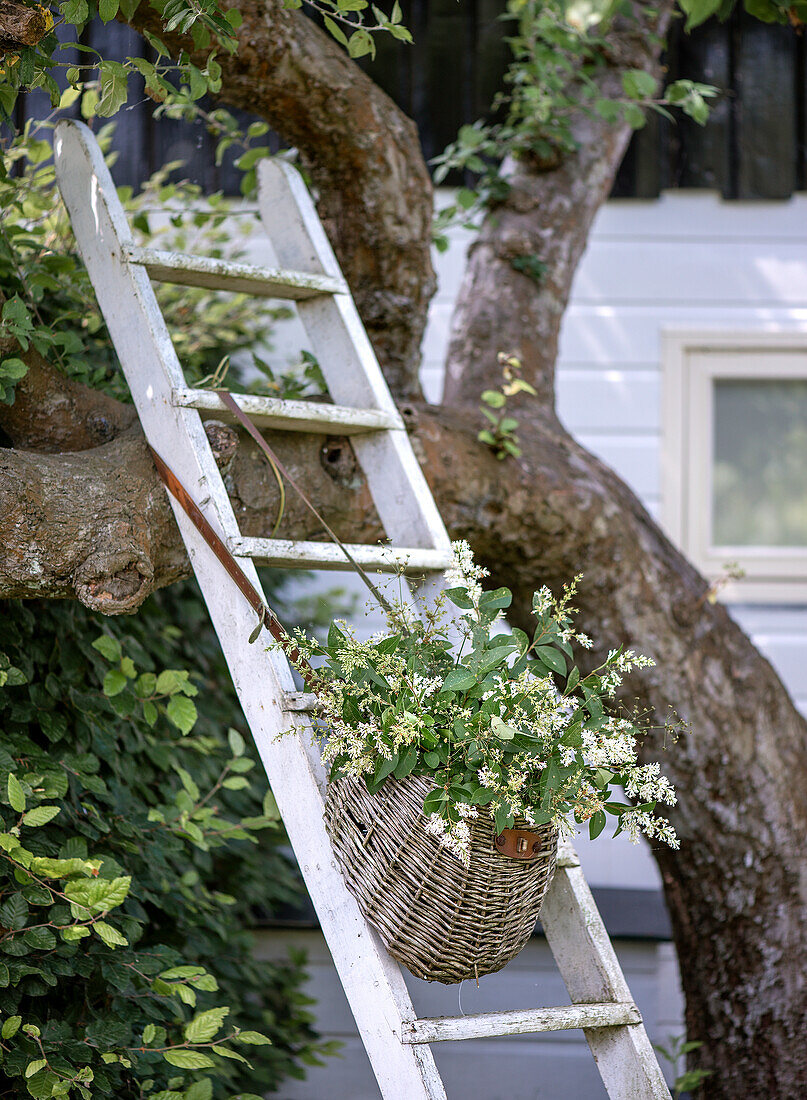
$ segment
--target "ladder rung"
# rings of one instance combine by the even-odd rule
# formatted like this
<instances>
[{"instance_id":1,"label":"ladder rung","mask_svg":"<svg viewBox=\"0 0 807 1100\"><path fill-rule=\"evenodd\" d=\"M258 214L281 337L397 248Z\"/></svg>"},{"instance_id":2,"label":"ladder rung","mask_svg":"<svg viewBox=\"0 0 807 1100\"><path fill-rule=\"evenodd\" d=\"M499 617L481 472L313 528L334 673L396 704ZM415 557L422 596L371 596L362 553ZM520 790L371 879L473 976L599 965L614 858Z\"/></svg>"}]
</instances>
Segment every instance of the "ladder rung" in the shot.
<instances>
[{"instance_id":1,"label":"ladder rung","mask_svg":"<svg viewBox=\"0 0 807 1100\"><path fill-rule=\"evenodd\" d=\"M642 1017L636 1005L631 1002L621 1003L595 1003L536 1009L497 1012L456 1017L422 1018L405 1024L401 1041L408 1044L424 1044L433 1042L483 1038L514 1034L538 1033L580 1028L616 1027L641 1023Z\"/></svg>"},{"instance_id":2,"label":"ladder rung","mask_svg":"<svg viewBox=\"0 0 807 1100\"><path fill-rule=\"evenodd\" d=\"M360 409L329 404L242 394L232 394L240 408L260 426L293 431L341 435L349 435L384 430L404 430L403 422L397 414L375 409ZM222 419L235 422L235 418L213 390L187 388L174 390L173 405L212 412Z\"/></svg>"},{"instance_id":3,"label":"ladder rung","mask_svg":"<svg viewBox=\"0 0 807 1100\"><path fill-rule=\"evenodd\" d=\"M316 713L319 709L319 702L316 695L310 692L286 692L282 701L282 709L288 712L307 713Z\"/></svg>"},{"instance_id":4,"label":"ladder rung","mask_svg":"<svg viewBox=\"0 0 807 1100\"><path fill-rule=\"evenodd\" d=\"M580 863L579 858L574 848L568 840L564 839L559 842L558 853L556 863L556 867L579 867Z\"/></svg>"},{"instance_id":5,"label":"ladder rung","mask_svg":"<svg viewBox=\"0 0 807 1100\"><path fill-rule=\"evenodd\" d=\"M261 538L236 537L229 540L229 547L234 556L253 558L260 564L286 568L315 569L347 571L353 568L337 544L332 543ZM346 544L351 555L364 568L385 573L396 573L401 571L408 576L447 570L453 561L450 550L393 547L358 544Z\"/></svg>"},{"instance_id":6,"label":"ladder rung","mask_svg":"<svg viewBox=\"0 0 807 1100\"><path fill-rule=\"evenodd\" d=\"M122 254L131 263L144 266L152 279L173 284L247 293L255 296L296 300L303 300L326 294L348 294L347 285L339 278L294 271L272 269L207 257L122 245Z\"/></svg>"}]
</instances>

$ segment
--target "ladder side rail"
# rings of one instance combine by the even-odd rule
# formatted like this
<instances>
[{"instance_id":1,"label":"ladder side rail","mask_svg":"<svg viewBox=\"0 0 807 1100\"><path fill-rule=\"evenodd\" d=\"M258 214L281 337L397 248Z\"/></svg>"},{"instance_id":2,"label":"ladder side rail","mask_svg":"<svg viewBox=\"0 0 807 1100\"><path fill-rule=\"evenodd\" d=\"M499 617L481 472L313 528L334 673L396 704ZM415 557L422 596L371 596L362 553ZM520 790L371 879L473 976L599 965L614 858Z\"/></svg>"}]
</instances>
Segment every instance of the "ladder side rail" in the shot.
<instances>
[{"instance_id":1,"label":"ladder side rail","mask_svg":"<svg viewBox=\"0 0 807 1100\"><path fill-rule=\"evenodd\" d=\"M576 856L570 846L565 847L541 910L540 921L573 1004L632 1001L632 997L614 949ZM670 1093L643 1023L609 1028L585 1028L584 1033L597 1065L610 1100L669 1100Z\"/></svg>"},{"instance_id":2,"label":"ladder side rail","mask_svg":"<svg viewBox=\"0 0 807 1100\"><path fill-rule=\"evenodd\" d=\"M247 641L256 619L246 601L234 597L232 585L218 560L178 504L170 497L174 513L268 777L382 1094L390 1100L445 1100L445 1092L429 1048L401 1043L403 1025L415 1019L415 1012L401 972L361 914L338 869L324 825L321 766L303 715L286 713L282 708L286 692L295 691L294 679L284 656ZM169 459L178 477L193 495L210 497L203 509L220 532L230 530L236 521L197 411L171 405L171 388L184 384L165 324L145 273L121 260L121 239L128 240L128 227L110 175L93 135L85 125L71 121L58 123L55 136L57 178L74 227L78 246L89 272L149 442ZM258 592L261 587L252 561L239 562ZM279 733L296 728L298 732L278 739Z\"/></svg>"},{"instance_id":3,"label":"ladder side rail","mask_svg":"<svg viewBox=\"0 0 807 1100\"><path fill-rule=\"evenodd\" d=\"M405 431L361 437L351 441L380 517L393 543L449 549L448 535ZM298 313L335 403L381 409L397 416L397 410L350 294L298 302ZM259 207L266 232L282 266L313 274L342 278L341 270L302 178L295 168L279 160L264 160L259 166Z\"/></svg>"}]
</instances>

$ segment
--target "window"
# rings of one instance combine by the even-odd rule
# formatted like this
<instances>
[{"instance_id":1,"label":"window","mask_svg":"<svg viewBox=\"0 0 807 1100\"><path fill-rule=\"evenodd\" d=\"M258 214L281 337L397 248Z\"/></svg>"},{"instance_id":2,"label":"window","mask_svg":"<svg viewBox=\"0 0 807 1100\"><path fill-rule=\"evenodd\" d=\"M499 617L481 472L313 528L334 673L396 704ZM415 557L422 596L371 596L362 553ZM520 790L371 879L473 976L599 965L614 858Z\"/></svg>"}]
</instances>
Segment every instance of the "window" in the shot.
<instances>
[{"instance_id":1,"label":"window","mask_svg":"<svg viewBox=\"0 0 807 1100\"><path fill-rule=\"evenodd\" d=\"M730 333L669 330L663 334L662 477L662 520L670 535L707 577L720 578L729 563L737 563L746 575L727 587L724 594L727 599L767 602L807 602L807 332Z\"/></svg>"}]
</instances>

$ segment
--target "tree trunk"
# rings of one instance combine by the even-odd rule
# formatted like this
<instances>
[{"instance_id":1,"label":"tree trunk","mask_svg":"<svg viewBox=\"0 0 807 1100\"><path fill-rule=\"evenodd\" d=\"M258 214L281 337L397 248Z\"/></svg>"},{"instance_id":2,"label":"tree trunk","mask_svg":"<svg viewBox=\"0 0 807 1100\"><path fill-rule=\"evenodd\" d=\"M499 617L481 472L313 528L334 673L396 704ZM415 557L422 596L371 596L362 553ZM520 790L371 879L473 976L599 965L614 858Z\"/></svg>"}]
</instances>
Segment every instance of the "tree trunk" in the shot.
<instances>
[{"instance_id":1,"label":"tree trunk","mask_svg":"<svg viewBox=\"0 0 807 1100\"><path fill-rule=\"evenodd\" d=\"M514 589L513 621L526 625L533 588L582 572L581 627L608 646L624 642L656 657L657 664L625 687L663 723L673 706L692 731L664 753L664 734L648 737L643 757L660 759L679 790L679 804L670 815L683 841L680 852L658 851L687 995L688 1037L705 1041L699 1062L715 1073L706 1086L709 1097L797 1097L807 1093L807 1048L799 1040L807 1013L806 967L807 887L802 849L807 816L807 729L769 665L722 608L706 601L707 584L670 544L629 489L563 431L554 413L553 369L560 321L591 222L610 187L629 134L625 129L577 119L578 152L549 173L514 164L509 199L490 216L471 255L457 310L448 363L446 405L434 410L415 400L414 371L432 280L428 259L430 187L411 123L309 22L275 4L247 0L238 57L225 60L223 99L260 112L310 160L334 242L412 434L413 442L452 535L467 539L499 583ZM63 433L73 451L59 456L15 449L4 451L0 530L8 545L0 594L72 596L111 613L134 610L155 585L169 583L188 568L167 505L137 429L104 410L111 437L98 447L91 432L99 395L72 390ZM271 438L340 535L359 542L379 534L347 442L287 436ZM514 401L524 455L501 462L477 442L479 393L498 377L497 352L518 353L539 397ZM217 429L218 448L244 533L268 534L277 503L273 476L243 440L234 452L230 429ZM604 94L618 87L622 68L657 69L659 46L623 26L609 36L610 65L601 75ZM4 406L0 422L17 447L36 446L36 433ZM280 533L297 538L320 534L292 499ZM513 267L513 258L535 254L548 269L540 285ZM661 31L673 4L668 0L653 9L635 8ZM141 5L132 23L140 27L156 16ZM34 369L20 387L21 400L42 374Z\"/></svg>"}]
</instances>

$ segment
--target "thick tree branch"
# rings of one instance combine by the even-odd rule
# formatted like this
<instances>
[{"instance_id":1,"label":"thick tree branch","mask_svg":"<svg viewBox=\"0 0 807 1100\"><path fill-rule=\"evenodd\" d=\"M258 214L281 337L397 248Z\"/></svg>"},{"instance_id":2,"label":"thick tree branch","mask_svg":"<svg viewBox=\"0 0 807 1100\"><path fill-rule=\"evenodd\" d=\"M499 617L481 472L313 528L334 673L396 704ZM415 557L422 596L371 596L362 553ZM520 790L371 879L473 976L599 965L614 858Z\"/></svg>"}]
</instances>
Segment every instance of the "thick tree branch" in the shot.
<instances>
[{"instance_id":1,"label":"thick tree branch","mask_svg":"<svg viewBox=\"0 0 807 1100\"><path fill-rule=\"evenodd\" d=\"M679 793L679 804L670 815L682 838L681 852L657 851L674 928L687 1004L687 1036L705 1041L698 1061L715 1072L707 1086L709 1098L797 1095L807 1090L807 1053L798 1036L807 1015L807 988L803 960L807 931L807 865L803 856L807 793L793 777L807 774L807 727L771 668L725 611L706 601L707 584L675 550L624 484L562 431L554 412L554 370L560 324L593 218L606 197L630 133L582 117L574 124L580 152L550 172L536 172L528 163L513 165L510 196L488 219L472 252L455 314L447 368L446 402L471 412L483 388L498 380L497 352L516 352L539 397L519 400L519 434L524 451L519 463L508 461L499 485L472 483L460 508L447 507L444 485L434 487L454 533L464 535L491 570L493 581L514 589L514 620L526 628L530 595L538 582L557 588L573 573L584 572L581 602L583 630L611 644L623 641L656 657L658 666L629 686L662 725L672 703L693 732L663 754L663 766ZM646 39L629 41L630 66L657 73L658 51ZM548 266L541 286L513 268L513 258L534 253ZM619 90L619 66L600 81L605 95ZM664 738L654 737L642 749L646 759L659 758Z\"/></svg>"},{"instance_id":2,"label":"thick tree branch","mask_svg":"<svg viewBox=\"0 0 807 1100\"><path fill-rule=\"evenodd\" d=\"M632 132L627 124L607 125L603 120L581 113L572 120L572 135L579 149L575 155L564 157L556 168L544 171L526 159L504 166L510 187L507 197L490 212L470 250L468 264L455 309L446 364L445 404L478 407L481 392L501 379L497 353L514 353L522 360L524 378L534 386L545 409L554 409L554 371L560 327L577 265L584 250L592 222L609 193ZM634 3L634 19L620 19L608 37L607 62L595 79L603 99L624 97L620 78L625 68L640 69L661 77L660 46L675 3L665 0L651 8ZM540 282L514 267L514 261L531 255L546 266Z\"/></svg>"},{"instance_id":3,"label":"thick tree branch","mask_svg":"<svg viewBox=\"0 0 807 1100\"><path fill-rule=\"evenodd\" d=\"M421 154L416 126L329 36L298 11L285 11L280 0L239 0L237 6L243 18L237 55L218 55L223 71L222 101L265 118L301 155L319 193L318 206L375 349L393 391L399 395L418 394L419 351L430 298L435 286L430 254L432 207L432 184ZM160 35L175 53L186 48L197 63L204 64L206 52L194 51L190 38L162 34L160 18L155 9L142 2L130 20L130 26Z\"/></svg>"},{"instance_id":4,"label":"thick tree branch","mask_svg":"<svg viewBox=\"0 0 807 1100\"><path fill-rule=\"evenodd\" d=\"M114 438L137 420L135 410L104 394L65 377L32 348L23 353L15 347L14 351L28 366L28 373L16 388L14 404L0 406L0 426L14 447L22 450L49 453L89 450ZM11 351L0 342L0 353Z\"/></svg>"}]
</instances>

